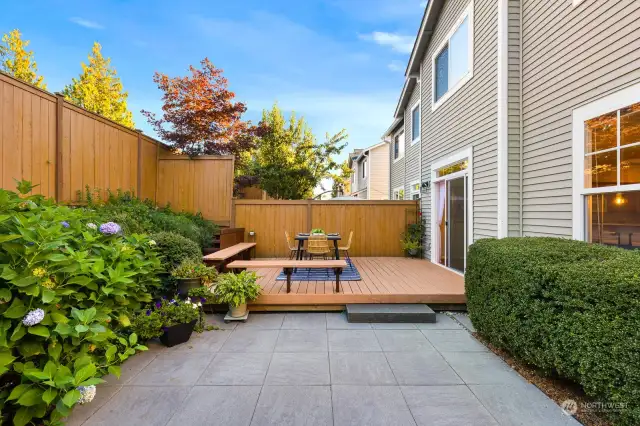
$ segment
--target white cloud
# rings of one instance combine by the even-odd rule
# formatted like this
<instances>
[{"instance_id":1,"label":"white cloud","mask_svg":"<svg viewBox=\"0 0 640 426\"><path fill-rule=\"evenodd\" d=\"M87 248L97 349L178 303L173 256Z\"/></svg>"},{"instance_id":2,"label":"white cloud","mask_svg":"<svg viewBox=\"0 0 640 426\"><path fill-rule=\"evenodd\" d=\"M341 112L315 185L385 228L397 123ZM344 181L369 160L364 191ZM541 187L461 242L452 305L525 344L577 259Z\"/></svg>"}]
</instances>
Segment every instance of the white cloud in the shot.
<instances>
[{"instance_id":1,"label":"white cloud","mask_svg":"<svg viewBox=\"0 0 640 426\"><path fill-rule=\"evenodd\" d=\"M79 17L73 17L68 20L80 26L91 29L95 29L99 30L104 29L104 26L97 22L89 20Z\"/></svg>"},{"instance_id":2,"label":"white cloud","mask_svg":"<svg viewBox=\"0 0 640 426\"><path fill-rule=\"evenodd\" d=\"M402 61L396 60L392 60L388 65L389 70L396 72L401 72L405 70L405 65Z\"/></svg>"},{"instance_id":3,"label":"white cloud","mask_svg":"<svg viewBox=\"0 0 640 426\"><path fill-rule=\"evenodd\" d=\"M370 34L360 34L359 37L361 40L372 41L380 45L391 47L395 51L401 53L411 53L415 38L414 36L409 36L393 33L375 31Z\"/></svg>"}]
</instances>

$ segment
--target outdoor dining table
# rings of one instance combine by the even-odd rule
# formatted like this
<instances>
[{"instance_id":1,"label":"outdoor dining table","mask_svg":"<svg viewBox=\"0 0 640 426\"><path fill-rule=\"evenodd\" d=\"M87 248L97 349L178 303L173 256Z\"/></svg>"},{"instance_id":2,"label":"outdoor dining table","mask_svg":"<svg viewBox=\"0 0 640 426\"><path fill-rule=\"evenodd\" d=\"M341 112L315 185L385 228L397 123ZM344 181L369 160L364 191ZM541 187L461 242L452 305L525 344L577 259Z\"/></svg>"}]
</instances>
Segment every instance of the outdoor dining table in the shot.
<instances>
[{"instance_id":1,"label":"outdoor dining table","mask_svg":"<svg viewBox=\"0 0 640 426\"><path fill-rule=\"evenodd\" d=\"M310 234L297 234L294 239L298 241L298 247L296 255L296 260L302 260L303 256L303 245L305 241L309 239ZM341 239L340 234L327 234L327 240L333 241L334 245L335 255L336 260L340 260L339 254L338 243Z\"/></svg>"}]
</instances>

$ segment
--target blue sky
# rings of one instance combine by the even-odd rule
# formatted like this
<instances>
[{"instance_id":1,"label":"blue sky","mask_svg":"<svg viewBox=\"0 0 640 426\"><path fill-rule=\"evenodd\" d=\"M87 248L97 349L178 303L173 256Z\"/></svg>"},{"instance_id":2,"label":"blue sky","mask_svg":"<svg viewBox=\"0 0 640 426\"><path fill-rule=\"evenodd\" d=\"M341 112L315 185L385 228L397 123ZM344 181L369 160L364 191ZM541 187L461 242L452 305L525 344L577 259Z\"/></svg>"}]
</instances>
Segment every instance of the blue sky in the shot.
<instances>
[{"instance_id":1,"label":"blue sky","mask_svg":"<svg viewBox=\"0 0 640 426\"><path fill-rule=\"evenodd\" d=\"M18 27L30 41L38 66L51 92L59 90L80 72L80 62L84 62L94 40L102 43L104 55L110 57L129 94L129 104L137 126L149 134L153 133L139 111L143 108L160 113L160 92L151 80L155 70L171 75L185 75L189 64L196 64L205 56L222 69L238 99L248 106L246 118L258 122L263 108L269 108L276 100L286 112L294 110L305 117L318 137L346 128L350 135L348 150L375 144L391 122L394 108L402 86L404 70L425 6L422 0L336 0L134 1L116 0L92 2L69 0L32 1L23 0L4 3L0 21L0 32L4 33Z\"/></svg>"}]
</instances>

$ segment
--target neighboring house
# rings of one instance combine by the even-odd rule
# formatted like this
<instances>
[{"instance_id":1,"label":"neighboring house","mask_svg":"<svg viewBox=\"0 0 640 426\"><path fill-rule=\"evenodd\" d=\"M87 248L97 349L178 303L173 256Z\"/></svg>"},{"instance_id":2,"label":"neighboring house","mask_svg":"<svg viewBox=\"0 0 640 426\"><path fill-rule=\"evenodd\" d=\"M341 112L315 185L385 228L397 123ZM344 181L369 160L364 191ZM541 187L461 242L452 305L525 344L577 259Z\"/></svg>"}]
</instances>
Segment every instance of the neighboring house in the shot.
<instances>
[{"instance_id":1,"label":"neighboring house","mask_svg":"<svg viewBox=\"0 0 640 426\"><path fill-rule=\"evenodd\" d=\"M349 155L348 163L353 172L351 179L351 194L344 194L362 199L381 200L389 199L389 146L384 141L375 145L365 149L357 149Z\"/></svg>"},{"instance_id":2,"label":"neighboring house","mask_svg":"<svg viewBox=\"0 0 640 426\"><path fill-rule=\"evenodd\" d=\"M425 254L434 262L458 271L465 271L467 246L481 237L544 236L566 237L627 247L640 247L640 23L640 2L631 0L429 0L409 62L393 122L383 137L392 148L389 157L390 173L389 196L394 199L404 187L404 198L420 197L422 211L427 223ZM397 139L405 151L393 147Z\"/></svg>"}]
</instances>

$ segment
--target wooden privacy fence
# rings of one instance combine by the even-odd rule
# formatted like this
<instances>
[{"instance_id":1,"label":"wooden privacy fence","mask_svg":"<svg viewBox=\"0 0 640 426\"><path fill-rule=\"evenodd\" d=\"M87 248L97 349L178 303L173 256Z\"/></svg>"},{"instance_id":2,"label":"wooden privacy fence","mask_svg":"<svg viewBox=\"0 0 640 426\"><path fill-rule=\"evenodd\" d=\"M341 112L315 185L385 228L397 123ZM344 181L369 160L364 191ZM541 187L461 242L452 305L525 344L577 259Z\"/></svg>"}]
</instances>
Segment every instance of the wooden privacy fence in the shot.
<instances>
[{"instance_id":1,"label":"wooden privacy fence","mask_svg":"<svg viewBox=\"0 0 640 426\"><path fill-rule=\"evenodd\" d=\"M148 198L162 205L169 203L178 210L201 211L205 217L227 226L231 219L231 201L233 186L233 157L203 157L193 161L186 157L172 155L166 145L138 131L120 125L65 101L61 95L47 92L0 73L0 187L15 190L15 179L25 179L40 185L33 191L63 202L75 202L88 185L91 190L98 189L103 197L107 189L132 191L142 198Z\"/></svg>"},{"instance_id":2,"label":"wooden privacy fence","mask_svg":"<svg viewBox=\"0 0 640 426\"><path fill-rule=\"evenodd\" d=\"M256 257L287 257L289 253L285 238L285 230L292 236L300 232L308 232L313 228L322 228L326 233L339 232L342 237L341 245L346 244L350 230L354 232L354 238L350 252L351 256L403 256L400 239L408 224L416 222L418 213L417 201L376 201L372 200L354 201L324 201L306 200L294 201L272 200L233 200L233 226L246 229L247 240L256 242ZM249 232L254 232L255 236L248 236Z\"/></svg>"}]
</instances>

